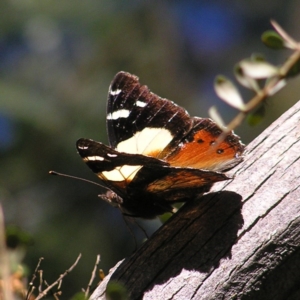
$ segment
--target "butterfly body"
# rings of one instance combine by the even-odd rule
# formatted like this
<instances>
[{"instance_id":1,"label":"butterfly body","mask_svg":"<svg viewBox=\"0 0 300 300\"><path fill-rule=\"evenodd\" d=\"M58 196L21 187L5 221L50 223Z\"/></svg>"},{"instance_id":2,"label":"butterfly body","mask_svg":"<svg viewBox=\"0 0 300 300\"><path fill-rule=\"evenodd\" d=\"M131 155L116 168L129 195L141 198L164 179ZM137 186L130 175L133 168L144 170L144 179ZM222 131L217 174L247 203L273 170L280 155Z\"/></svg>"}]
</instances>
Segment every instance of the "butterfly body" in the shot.
<instances>
[{"instance_id":1,"label":"butterfly body","mask_svg":"<svg viewBox=\"0 0 300 300\"><path fill-rule=\"evenodd\" d=\"M78 139L77 144L77 150L84 161L105 184L110 190L102 198L120 209L123 213L134 217L151 218L166 212L172 211L172 204L186 201L209 190L213 183L229 179L223 172L230 169L242 161L242 154L244 147L237 136L231 133L218 145L216 141L222 131L212 120L190 116L183 108L178 106L173 102L151 93L147 87L140 85L137 77L125 72L119 72L115 77L109 89L107 109L107 129L110 143L110 147L98 142L87 139Z\"/></svg>"}]
</instances>

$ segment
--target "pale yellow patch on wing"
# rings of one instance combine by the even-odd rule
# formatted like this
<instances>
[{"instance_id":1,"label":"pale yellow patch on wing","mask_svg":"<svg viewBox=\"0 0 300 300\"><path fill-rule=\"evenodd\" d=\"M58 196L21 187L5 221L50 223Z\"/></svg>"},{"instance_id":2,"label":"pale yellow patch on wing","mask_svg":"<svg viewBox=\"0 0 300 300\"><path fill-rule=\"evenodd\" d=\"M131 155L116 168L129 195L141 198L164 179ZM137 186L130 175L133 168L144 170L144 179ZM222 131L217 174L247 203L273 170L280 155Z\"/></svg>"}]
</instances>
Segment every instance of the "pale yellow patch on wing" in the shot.
<instances>
[{"instance_id":1,"label":"pale yellow patch on wing","mask_svg":"<svg viewBox=\"0 0 300 300\"><path fill-rule=\"evenodd\" d=\"M142 131L138 132L132 137L126 140L119 143L117 147L117 151L133 154L142 154L146 155L152 153L159 153L172 141L173 137L170 132L170 131L164 128L144 128Z\"/></svg>"},{"instance_id":2,"label":"pale yellow patch on wing","mask_svg":"<svg viewBox=\"0 0 300 300\"><path fill-rule=\"evenodd\" d=\"M131 180L135 177L136 173L140 170L142 166L139 165L135 166L127 165L123 165L125 166L119 167L111 171L106 171L102 172L106 179L112 181L118 181Z\"/></svg>"}]
</instances>

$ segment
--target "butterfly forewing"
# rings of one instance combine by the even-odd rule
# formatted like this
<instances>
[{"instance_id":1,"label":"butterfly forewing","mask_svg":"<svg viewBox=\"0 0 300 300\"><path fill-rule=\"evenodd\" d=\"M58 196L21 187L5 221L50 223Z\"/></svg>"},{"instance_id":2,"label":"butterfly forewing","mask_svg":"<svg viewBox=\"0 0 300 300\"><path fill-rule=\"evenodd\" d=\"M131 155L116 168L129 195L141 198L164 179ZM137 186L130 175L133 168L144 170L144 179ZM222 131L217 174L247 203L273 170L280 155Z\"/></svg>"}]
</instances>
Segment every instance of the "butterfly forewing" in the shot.
<instances>
[{"instance_id":1,"label":"butterfly forewing","mask_svg":"<svg viewBox=\"0 0 300 300\"><path fill-rule=\"evenodd\" d=\"M159 157L162 152L169 144L176 145L188 132L192 126L192 120L186 111L169 100L163 99L150 92L146 86L141 86L136 76L123 72L119 72L111 83L108 96L107 115L107 128L111 146L119 151L124 152L148 155L148 156Z\"/></svg>"}]
</instances>

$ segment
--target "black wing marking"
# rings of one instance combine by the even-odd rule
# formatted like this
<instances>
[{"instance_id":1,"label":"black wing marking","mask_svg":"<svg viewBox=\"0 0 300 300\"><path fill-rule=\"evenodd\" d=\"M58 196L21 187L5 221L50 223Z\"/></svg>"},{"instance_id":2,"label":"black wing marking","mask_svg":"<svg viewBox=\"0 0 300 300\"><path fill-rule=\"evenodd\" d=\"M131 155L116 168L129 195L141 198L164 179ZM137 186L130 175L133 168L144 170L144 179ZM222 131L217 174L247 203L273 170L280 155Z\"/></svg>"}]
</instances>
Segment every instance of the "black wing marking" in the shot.
<instances>
[{"instance_id":1,"label":"black wing marking","mask_svg":"<svg viewBox=\"0 0 300 300\"><path fill-rule=\"evenodd\" d=\"M147 86L141 86L137 77L125 72L119 72L113 80L109 88L107 110L107 128L110 144L112 148L117 148L120 143L134 137L137 133L141 132L146 128L167 129L171 136L170 144L175 145L188 133L192 126L192 120L186 111L171 101L161 98L155 94L150 92ZM135 153L141 153L156 157L161 152L153 154L153 149L155 148L156 136L152 137L148 143L152 143L150 146L137 136L135 143L138 144L140 141L141 145L136 146L137 150L126 149L126 152ZM154 133L160 134L158 130Z\"/></svg>"},{"instance_id":2,"label":"black wing marking","mask_svg":"<svg viewBox=\"0 0 300 300\"><path fill-rule=\"evenodd\" d=\"M88 139L81 138L76 142L77 151L87 165L108 187L121 196L125 194L127 187L140 169L146 165L150 167L157 166L164 166L169 164L167 163L155 158L142 155L135 154L121 153L99 142Z\"/></svg>"},{"instance_id":3,"label":"black wing marking","mask_svg":"<svg viewBox=\"0 0 300 300\"><path fill-rule=\"evenodd\" d=\"M161 160L155 158L149 157L143 155L123 153L117 151L99 142L89 139L82 138L77 141L76 146L79 154L92 170L93 172L97 173L105 171L109 171L113 170L117 167L128 165L135 166L135 165L158 166L165 166L169 164Z\"/></svg>"}]
</instances>

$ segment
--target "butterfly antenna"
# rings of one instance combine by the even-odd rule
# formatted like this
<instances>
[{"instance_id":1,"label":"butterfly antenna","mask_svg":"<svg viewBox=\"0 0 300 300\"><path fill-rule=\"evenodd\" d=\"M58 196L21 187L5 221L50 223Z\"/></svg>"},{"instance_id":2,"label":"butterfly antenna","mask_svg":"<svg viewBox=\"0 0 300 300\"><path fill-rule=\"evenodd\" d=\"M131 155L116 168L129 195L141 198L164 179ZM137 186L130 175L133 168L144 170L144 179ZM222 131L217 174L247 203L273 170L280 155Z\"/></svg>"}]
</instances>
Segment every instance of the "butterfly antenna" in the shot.
<instances>
[{"instance_id":1,"label":"butterfly antenna","mask_svg":"<svg viewBox=\"0 0 300 300\"><path fill-rule=\"evenodd\" d=\"M147 240L148 238L149 240L149 236L146 231L142 226L142 225L139 224L135 218L134 221L134 222L137 226L144 234Z\"/></svg>"},{"instance_id":2,"label":"butterfly antenna","mask_svg":"<svg viewBox=\"0 0 300 300\"><path fill-rule=\"evenodd\" d=\"M82 181L96 185L101 187L107 190L111 190L109 188L105 186L98 183L94 182L93 181L78 177L61 173L54 171L49 171L49 174L52 175L60 176L74 179Z\"/></svg>"},{"instance_id":3,"label":"butterfly antenna","mask_svg":"<svg viewBox=\"0 0 300 300\"><path fill-rule=\"evenodd\" d=\"M126 226L130 233L133 238L135 246L135 251L136 251L138 247L136 237L132 229L129 225L129 217L123 214L122 215L122 216Z\"/></svg>"}]
</instances>

